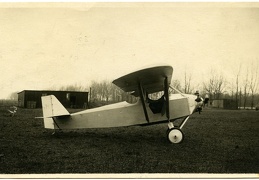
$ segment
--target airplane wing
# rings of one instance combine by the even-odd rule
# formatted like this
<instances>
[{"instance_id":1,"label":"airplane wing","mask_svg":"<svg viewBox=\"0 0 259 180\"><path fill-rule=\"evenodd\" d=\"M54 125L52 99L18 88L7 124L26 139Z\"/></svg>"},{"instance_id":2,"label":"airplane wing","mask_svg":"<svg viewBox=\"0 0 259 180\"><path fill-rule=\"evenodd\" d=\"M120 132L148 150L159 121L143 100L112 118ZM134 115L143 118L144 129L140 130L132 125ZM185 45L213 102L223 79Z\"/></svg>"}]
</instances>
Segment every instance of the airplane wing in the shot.
<instances>
[{"instance_id":1,"label":"airplane wing","mask_svg":"<svg viewBox=\"0 0 259 180\"><path fill-rule=\"evenodd\" d=\"M133 95L137 97L140 96L139 88L139 84L142 86L143 90L147 92L148 93L152 93L165 90L164 89L164 81L166 77L167 79L169 86L171 81L173 70L174 69L170 66L155 66L157 67L153 67L144 69L137 71L131 73L121 77L113 81L113 83L124 91L127 92L132 92L134 91Z\"/></svg>"}]
</instances>

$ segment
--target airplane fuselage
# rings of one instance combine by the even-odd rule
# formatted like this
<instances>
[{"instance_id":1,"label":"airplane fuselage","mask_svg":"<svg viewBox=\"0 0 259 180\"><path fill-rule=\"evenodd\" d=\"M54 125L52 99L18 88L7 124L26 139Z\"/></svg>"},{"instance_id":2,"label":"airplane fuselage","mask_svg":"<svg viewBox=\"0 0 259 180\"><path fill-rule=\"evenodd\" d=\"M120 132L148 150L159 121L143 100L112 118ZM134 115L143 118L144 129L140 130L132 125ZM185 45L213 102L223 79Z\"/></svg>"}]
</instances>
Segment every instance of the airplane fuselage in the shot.
<instances>
[{"instance_id":1,"label":"airplane fuselage","mask_svg":"<svg viewBox=\"0 0 259 180\"><path fill-rule=\"evenodd\" d=\"M147 120L144 115L141 102L139 101L133 104L128 103L124 101L124 102L117 103L96 108L85 110L80 112L74 113L69 116L58 117L54 117L53 125L51 129L70 129L93 128L102 128L117 127L137 125L149 124L162 122L167 121L166 115L162 113L153 113L149 107L149 103L145 103L149 119ZM195 103L196 96L188 94L171 94L169 100L170 106L170 119L176 119L188 116L193 113L196 107L196 101Z\"/></svg>"}]
</instances>

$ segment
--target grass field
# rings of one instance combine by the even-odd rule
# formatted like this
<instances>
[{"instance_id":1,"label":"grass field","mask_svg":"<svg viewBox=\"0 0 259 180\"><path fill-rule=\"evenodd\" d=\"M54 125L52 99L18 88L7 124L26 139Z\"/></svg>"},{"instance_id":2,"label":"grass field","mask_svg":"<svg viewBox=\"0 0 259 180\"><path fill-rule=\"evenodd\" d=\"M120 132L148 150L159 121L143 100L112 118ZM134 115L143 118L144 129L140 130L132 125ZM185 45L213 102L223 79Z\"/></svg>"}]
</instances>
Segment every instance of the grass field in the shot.
<instances>
[{"instance_id":1,"label":"grass field","mask_svg":"<svg viewBox=\"0 0 259 180\"><path fill-rule=\"evenodd\" d=\"M205 109L200 115L197 113L192 116L183 128L185 139L181 144L170 144L167 140L166 134L167 124L162 124L142 127L136 126L119 128L97 129L90 129L61 132L52 136L52 130L44 129L42 119L34 119L34 117L43 115L41 109L18 109L17 114L13 117L8 117L5 108L1 108L0 111L0 148L0 174L25 174L82 173L259 173L259 112L250 110L231 110Z\"/></svg>"}]
</instances>

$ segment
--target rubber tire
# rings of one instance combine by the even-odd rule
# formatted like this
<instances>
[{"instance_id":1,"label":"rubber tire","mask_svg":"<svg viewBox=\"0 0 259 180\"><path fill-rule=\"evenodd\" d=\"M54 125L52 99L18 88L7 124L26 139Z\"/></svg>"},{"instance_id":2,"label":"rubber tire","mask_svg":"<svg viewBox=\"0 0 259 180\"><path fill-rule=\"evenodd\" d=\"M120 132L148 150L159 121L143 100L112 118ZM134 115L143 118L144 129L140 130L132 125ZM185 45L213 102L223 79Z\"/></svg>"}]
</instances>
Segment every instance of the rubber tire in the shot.
<instances>
[{"instance_id":1,"label":"rubber tire","mask_svg":"<svg viewBox=\"0 0 259 180\"><path fill-rule=\"evenodd\" d=\"M173 129L168 129L167 132L167 137L169 141L170 142L174 144L178 144L182 142L184 138L184 135L182 131L180 130L182 129L176 128L171 128ZM177 133L175 135L171 134L173 133ZM174 140L173 138L172 135L173 136L175 136ZM178 139L179 138L181 139Z\"/></svg>"}]
</instances>

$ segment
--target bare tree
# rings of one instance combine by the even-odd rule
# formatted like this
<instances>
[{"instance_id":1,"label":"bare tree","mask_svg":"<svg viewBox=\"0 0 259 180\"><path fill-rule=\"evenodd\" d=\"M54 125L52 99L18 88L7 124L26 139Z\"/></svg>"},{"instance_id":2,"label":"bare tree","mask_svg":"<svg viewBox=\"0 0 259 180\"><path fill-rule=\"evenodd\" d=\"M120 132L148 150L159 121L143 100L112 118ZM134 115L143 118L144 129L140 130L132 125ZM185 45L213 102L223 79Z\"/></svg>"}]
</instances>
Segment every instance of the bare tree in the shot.
<instances>
[{"instance_id":1,"label":"bare tree","mask_svg":"<svg viewBox=\"0 0 259 180\"><path fill-rule=\"evenodd\" d=\"M249 76L249 71L248 66L247 66L245 78L243 80L243 101L244 99L243 104L243 108L245 109L246 108L247 100L249 93L248 91L249 89L248 90L249 86L248 88L249 82L248 78Z\"/></svg>"},{"instance_id":2,"label":"bare tree","mask_svg":"<svg viewBox=\"0 0 259 180\"><path fill-rule=\"evenodd\" d=\"M112 96L113 87L112 89L112 83L107 80L103 81L101 83L102 94L102 98L104 98L107 103Z\"/></svg>"},{"instance_id":3,"label":"bare tree","mask_svg":"<svg viewBox=\"0 0 259 180\"><path fill-rule=\"evenodd\" d=\"M214 99L219 99L221 96L225 91L226 86L226 82L227 82L222 74L220 74L216 73L216 71L212 69L210 75L211 73L211 75L208 81L203 83L203 87L206 92Z\"/></svg>"},{"instance_id":4,"label":"bare tree","mask_svg":"<svg viewBox=\"0 0 259 180\"><path fill-rule=\"evenodd\" d=\"M203 83L203 88L209 95L211 97L214 99L215 99L214 95L215 83L214 70L211 70L211 76L208 81Z\"/></svg>"},{"instance_id":5,"label":"bare tree","mask_svg":"<svg viewBox=\"0 0 259 180\"><path fill-rule=\"evenodd\" d=\"M231 88L230 86L231 92L231 99L234 99L234 84L232 79L231 81Z\"/></svg>"},{"instance_id":6,"label":"bare tree","mask_svg":"<svg viewBox=\"0 0 259 180\"><path fill-rule=\"evenodd\" d=\"M123 92L122 90L107 80L105 80L101 82L92 81L91 86L91 100L103 101L110 102L110 101L114 102L123 101L125 100L131 102L132 99L135 99L130 97L131 95L128 93Z\"/></svg>"},{"instance_id":7,"label":"bare tree","mask_svg":"<svg viewBox=\"0 0 259 180\"><path fill-rule=\"evenodd\" d=\"M122 101L122 97L123 91L115 85L113 83L111 87L112 91L111 89L112 93L112 101L117 102Z\"/></svg>"},{"instance_id":8,"label":"bare tree","mask_svg":"<svg viewBox=\"0 0 259 180\"><path fill-rule=\"evenodd\" d=\"M213 79L211 79L207 82L203 82L203 88L206 94L207 92L209 95L209 97L214 98L213 95L214 82Z\"/></svg>"},{"instance_id":9,"label":"bare tree","mask_svg":"<svg viewBox=\"0 0 259 180\"><path fill-rule=\"evenodd\" d=\"M14 92L13 92L9 95L9 99L14 100L18 100L18 91Z\"/></svg>"},{"instance_id":10,"label":"bare tree","mask_svg":"<svg viewBox=\"0 0 259 180\"><path fill-rule=\"evenodd\" d=\"M222 74L221 74L217 76L215 80L215 91L214 89L216 97L218 100L223 93L224 93L225 89L226 81Z\"/></svg>"},{"instance_id":11,"label":"bare tree","mask_svg":"<svg viewBox=\"0 0 259 180\"><path fill-rule=\"evenodd\" d=\"M171 81L171 85L170 86L174 88L170 89L172 88L169 89L169 94L172 94L179 93L179 91L182 92L184 91L182 90L180 81L176 79L175 79ZM163 93L164 95L164 92Z\"/></svg>"},{"instance_id":12,"label":"bare tree","mask_svg":"<svg viewBox=\"0 0 259 180\"><path fill-rule=\"evenodd\" d=\"M240 103L239 102L240 101L242 100L240 98L238 102L238 95L239 85L239 78L241 70L241 63L240 63L237 74L236 75L236 94L235 98L236 102L236 106L237 110Z\"/></svg>"},{"instance_id":13,"label":"bare tree","mask_svg":"<svg viewBox=\"0 0 259 180\"><path fill-rule=\"evenodd\" d=\"M94 81L92 81L91 84L90 88L91 86L91 93L90 100L92 101L96 100L100 100L101 98L101 94L100 96L101 91L100 84L98 82Z\"/></svg>"},{"instance_id":14,"label":"bare tree","mask_svg":"<svg viewBox=\"0 0 259 180\"><path fill-rule=\"evenodd\" d=\"M60 87L59 90L64 91L88 91L88 88L84 86L80 85L76 83L74 84L72 84L65 86Z\"/></svg>"},{"instance_id":15,"label":"bare tree","mask_svg":"<svg viewBox=\"0 0 259 180\"><path fill-rule=\"evenodd\" d=\"M252 62L251 66L251 70L250 73L251 71L250 82L249 86L251 93L251 108L255 107L254 106L254 100L255 94L257 90L258 86L258 61L255 66Z\"/></svg>"},{"instance_id":16,"label":"bare tree","mask_svg":"<svg viewBox=\"0 0 259 180\"><path fill-rule=\"evenodd\" d=\"M192 75L191 74L187 75L186 70L185 73L184 78L185 76L184 81L184 93L190 94L193 90L192 88L191 90L191 85Z\"/></svg>"}]
</instances>

